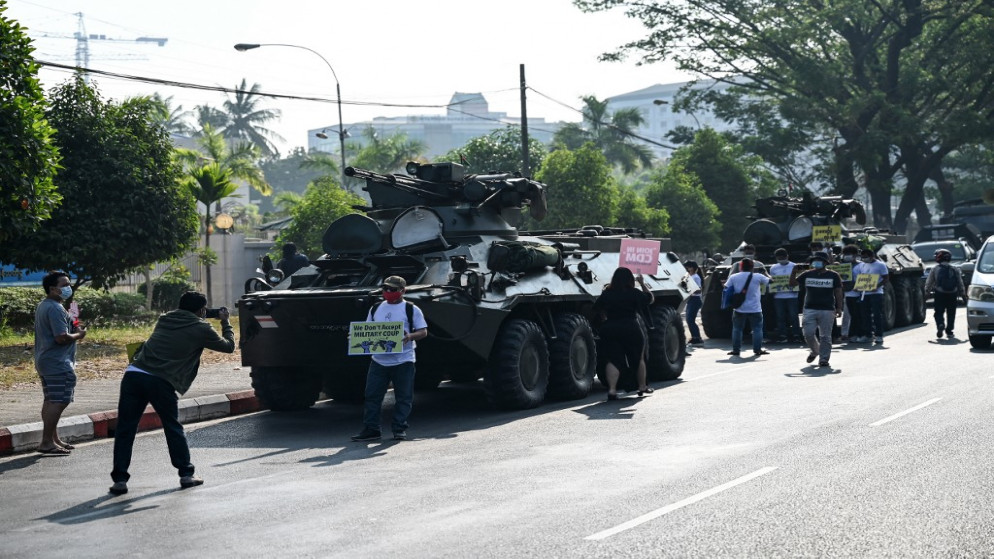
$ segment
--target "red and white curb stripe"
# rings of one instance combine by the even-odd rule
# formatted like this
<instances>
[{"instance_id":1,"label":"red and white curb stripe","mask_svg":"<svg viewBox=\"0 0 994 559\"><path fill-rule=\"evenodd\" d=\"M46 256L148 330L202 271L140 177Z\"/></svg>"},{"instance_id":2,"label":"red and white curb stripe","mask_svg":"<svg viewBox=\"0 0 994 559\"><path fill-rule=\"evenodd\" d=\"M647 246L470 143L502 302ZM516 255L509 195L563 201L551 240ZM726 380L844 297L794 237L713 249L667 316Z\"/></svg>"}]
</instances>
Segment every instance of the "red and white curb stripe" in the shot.
<instances>
[{"instance_id":1,"label":"red and white curb stripe","mask_svg":"<svg viewBox=\"0 0 994 559\"><path fill-rule=\"evenodd\" d=\"M179 421L184 424L227 416L254 412L263 409L253 390L180 400L178 403ZM117 410L62 418L57 426L60 439L70 442L102 438L113 436L117 421ZM40 444L43 426L42 422L31 423L0 428L0 455L33 450ZM161 428L161 421L149 405L139 423L139 431L147 431Z\"/></svg>"}]
</instances>

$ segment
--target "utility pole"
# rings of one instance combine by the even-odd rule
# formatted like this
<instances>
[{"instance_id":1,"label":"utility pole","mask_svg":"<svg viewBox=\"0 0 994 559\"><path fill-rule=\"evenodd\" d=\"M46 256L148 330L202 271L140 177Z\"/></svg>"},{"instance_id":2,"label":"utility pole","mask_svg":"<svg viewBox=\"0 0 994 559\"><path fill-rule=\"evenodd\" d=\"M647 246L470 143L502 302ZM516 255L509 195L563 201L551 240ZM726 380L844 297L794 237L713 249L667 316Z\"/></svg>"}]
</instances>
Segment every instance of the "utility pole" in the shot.
<instances>
[{"instance_id":1,"label":"utility pole","mask_svg":"<svg viewBox=\"0 0 994 559\"><path fill-rule=\"evenodd\" d=\"M526 96L525 64L519 64L520 76L521 121L522 147L522 158L523 163L522 174L525 178L530 176L530 162L527 115Z\"/></svg>"}]
</instances>

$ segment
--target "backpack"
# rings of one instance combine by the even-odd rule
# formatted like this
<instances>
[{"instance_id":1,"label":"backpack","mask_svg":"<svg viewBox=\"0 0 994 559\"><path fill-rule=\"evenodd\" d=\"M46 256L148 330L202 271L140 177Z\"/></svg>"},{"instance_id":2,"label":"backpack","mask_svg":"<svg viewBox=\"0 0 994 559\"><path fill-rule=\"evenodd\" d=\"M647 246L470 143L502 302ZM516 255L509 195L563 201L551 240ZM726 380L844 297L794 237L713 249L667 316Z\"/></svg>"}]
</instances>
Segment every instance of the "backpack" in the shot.
<instances>
[{"instance_id":1,"label":"backpack","mask_svg":"<svg viewBox=\"0 0 994 559\"><path fill-rule=\"evenodd\" d=\"M405 301L406 312L407 318L407 324L409 328L412 333L414 330L413 318L414 312L414 307L413 303L409 301ZM375 317L376 312L379 307L384 301L381 300L375 303L371 308L369 314L370 317Z\"/></svg>"},{"instance_id":2,"label":"backpack","mask_svg":"<svg viewBox=\"0 0 994 559\"><path fill-rule=\"evenodd\" d=\"M949 265L939 265L936 274L936 286L941 292L950 293L956 292L958 289L958 282L955 269Z\"/></svg>"}]
</instances>

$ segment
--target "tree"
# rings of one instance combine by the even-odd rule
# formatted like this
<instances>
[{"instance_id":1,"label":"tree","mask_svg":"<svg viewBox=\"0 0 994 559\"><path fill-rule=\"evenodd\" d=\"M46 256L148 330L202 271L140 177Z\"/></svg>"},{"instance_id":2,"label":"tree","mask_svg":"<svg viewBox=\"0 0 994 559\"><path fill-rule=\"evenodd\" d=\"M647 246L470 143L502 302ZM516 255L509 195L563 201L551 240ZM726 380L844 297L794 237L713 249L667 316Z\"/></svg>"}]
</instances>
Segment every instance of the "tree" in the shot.
<instances>
[{"instance_id":1,"label":"tree","mask_svg":"<svg viewBox=\"0 0 994 559\"><path fill-rule=\"evenodd\" d=\"M650 206L646 199L629 187L621 185L617 213L614 224L619 226L636 228L641 230L650 236L663 237L671 234L670 215L668 209L662 206Z\"/></svg>"},{"instance_id":2,"label":"tree","mask_svg":"<svg viewBox=\"0 0 994 559\"><path fill-rule=\"evenodd\" d=\"M465 164L469 173L511 173L522 172L523 162L521 135L520 129L513 127L506 127L492 131L487 135L470 140L464 147L452 150L437 160ZM529 155L532 176L537 176L547 152L545 145L529 136Z\"/></svg>"},{"instance_id":3,"label":"tree","mask_svg":"<svg viewBox=\"0 0 994 559\"><path fill-rule=\"evenodd\" d=\"M543 160L541 169L536 176L536 180L545 184L549 213L541 224L541 228L553 228L576 229L586 225L609 225L614 224L618 208L619 193L610 172L610 168L604 155L593 144L589 143L576 150L560 149L552 152Z\"/></svg>"},{"instance_id":4,"label":"tree","mask_svg":"<svg viewBox=\"0 0 994 559\"><path fill-rule=\"evenodd\" d=\"M293 220L289 226L282 230L276 241L277 245L288 242L294 242L300 251L315 259L323 254L322 238L329 225L338 218L347 214L356 213L352 206L357 205L361 206L366 204L363 198L342 189L335 176L325 176L317 179L309 185L302 200L289 210Z\"/></svg>"},{"instance_id":5,"label":"tree","mask_svg":"<svg viewBox=\"0 0 994 559\"><path fill-rule=\"evenodd\" d=\"M272 188L266 181L261 168L258 163L259 152L257 147L247 142L239 142L232 144L226 141L221 132L215 130L211 125L207 123L197 136L198 151L186 149L177 149L177 157L180 163L184 165L186 171L202 167L204 161L214 161L228 174L229 179L244 181L250 186L262 194L267 196L272 194Z\"/></svg>"},{"instance_id":6,"label":"tree","mask_svg":"<svg viewBox=\"0 0 994 559\"><path fill-rule=\"evenodd\" d=\"M214 130L222 130L226 128L230 121L230 116L223 111L208 105L199 105L194 107L194 114L197 125L199 129L194 131L194 136L200 136L208 126Z\"/></svg>"},{"instance_id":7,"label":"tree","mask_svg":"<svg viewBox=\"0 0 994 559\"><path fill-rule=\"evenodd\" d=\"M554 137L553 143L571 150L578 148L587 142L591 142L602 151L610 164L619 166L625 174L629 174L641 168L651 167L653 157L650 149L637 141L634 137L634 131L645 121L637 108L627 108L608 113L608 100L602 101L593 96L581 97L584 105L582 109L583 120L581 124L570 123L560 128Z\"/></svg>"},{"instance_id":8,"label":"tree","mask_svg":"<svg viewBox=\"0 0 994 559\"><path fill-rule=\"evenodd\" d=\"M427 147L423 141L409 139L405 133L397 133L383 138L379 137L374 128L370 126L361 132L365 142L352 159L352 166L387 174L401 171L407 162L421 159Z\"/></svg>"},{"instance_id":9,"label":"tree","mask_svg":"<svg viewBox=\"0 0 994 559\"><path fill-rule=\"evenodd\" d=\"M697 176L689 171L679 162L671 162L664 173L657 173L646 193L646 201L649 207L664 209L668 212L673 251L684 254L704 249L711 251L719 246L722 227L718 206L710 199L702 187Z\"/></svg>"},{"instance_id":10,"label":"tree","mask_svg":"<svg viewBox=\"0 0 994 559\"><path fill-rule=\"evenodd\" d=\"M211 265L217 260L210 246L210 236L212 231L211 216L211 204L219 204L225 198L234 195L238 185L233 183L230 169L222 167L216 160L188 169L184 178L184 183L195 199L205 207L205 212L203 216L203 226L205 237L205 246L202 255L202 260L205 266L205 290L208 306L212 306L212 282Z\"/></svg>"},{"instance_id":11,"label":"tree","mask_svg":"<svg viewBox=\"0 0 994 559\"><path fill-rule=\"evenodd\" d=\"M273 197L264 197L259 205L260 211L264 213L275 211L277 204L277 198L282 194L292 194L303 195L309 183L326 172L324 168L306 168L305 163L309 158L307 151L300 147L295 147L291 152L282 157L267 158L259 165L263 172L265 181L273 188ZM334 166L330 174L338 174L337 166Z\"/></svg>"},{"instance_id":12,"label":"tree","mask_svg":"<svg viewBox=\"0 0 994 559\"><path fill-rule=\"evenodd\" d=\"M196 242L197 218L193 199L178 183L179 169L171 159L173 148L168 134L154 119L154 106L145 99L131 99L119 104L102 101L96 88L89 85L79 75L53 89L47 119L57 131L53 138L63 157L63 169L57 177L57 184L64 203L34 233L20 233L11 242L0 245L3 259L20 267L39 270L61 268L75 276L77 285L90 280L95 287L113 286L117 279L142 267L182 255Z\"/></svg>"},{"instance_id":13,"label":"tree","mask_svg":"<svg viewBox=\"0 0 994 559\"><path fill-rule=\"evenodd\" d=\"M52 180L59 168L59 152L52 138L55 131L45 119L45 100L37 76L39 66L33 60L30 40L20 25L5 16L6 2L0 0L0 65L3 85L0 89L0 183L2 190L0 197L0 247L16 235L29 233L50 217L62 199Z\"/></svg>"},{"instance_id":14,"label":"tree","mask_svg":"<svg viewBox=\"0 0 994 559\"><path fill-rule=\"evenodd\" d=\"M247 142L256 146L264 156L269 156L279 153L274 144L272 140L285 141L280 135L264 126L269 122L280 119L281 112L277 109L260 108L259 92L261 88L260 84L254 83L249 89L245 79L243 78L233 97L229 97L222 105L228 116L228 121L222 129L223 135L226 139Z\"/></svg>"},{"instance_id":15,"label":"tree","mask_svg":"<svg viewBox=\"0 0 994 559\"><path fill-rule=\"evenodd\" d=\"M752 210L753 201L758 197L772 194L774 182L771 176L763 170L757 158L745 155L741 147L727 142L724 138L712 129L702 129L695 137L694 143L680 148L674 152L669 167L675 167L674 172L693 174L710 200L714 201L720 211L721 219L720 248L726 251L739 245L745 228L750 221L748 217ZM671 210L671 218L676 219L675 210Z\"/></svg>"},{"instance_id":16,"label":"tree","mask_svg":"<svg viewBox=\"0 0 994 559\"><path fill-rule=\"evenodd\" d=\"M179 105L175 107L172 106L172 102L173 96L164 98L157 92L152 95L150 100L155 108L155 117L160 124L170 133L185 136L191 136L194 132L194 128L186 121L192 115L192 112L183 110L183 106Z\"/></svg>"}]
</instances>

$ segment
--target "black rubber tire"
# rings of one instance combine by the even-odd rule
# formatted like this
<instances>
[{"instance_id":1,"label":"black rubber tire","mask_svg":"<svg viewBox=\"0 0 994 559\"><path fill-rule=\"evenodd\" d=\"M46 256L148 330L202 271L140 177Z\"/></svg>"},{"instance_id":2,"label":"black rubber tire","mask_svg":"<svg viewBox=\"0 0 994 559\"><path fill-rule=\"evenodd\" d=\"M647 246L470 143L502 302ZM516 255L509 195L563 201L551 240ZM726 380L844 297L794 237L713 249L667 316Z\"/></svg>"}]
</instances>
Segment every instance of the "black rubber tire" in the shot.
<instances>
[{"instance_id":1,"label":"black rubber tire","mask_svg":"<svg viewBox=\"0 0 994 559\"><path fill-rule=\"evenodd\" d=\"M912 286L908 277L902 275L892 278L891 283L894 288L894 297L895 301L894 310L894 327L900 327L911 325L913 318L913 301Z\"/></svg>"},{"instance_id":2,"label":"black rubber tire","mask_svg":"<svg viewBox=\"0 0 994 559\"><path fill-rule=\"evenodd\" d=\"M972 347L976 349L990 349L992 340L992 335L970 335L969 340Z\"/></svg>"},{"instance_id":3,"label":"black rubber tire","mask_svg":"<svg viewBox=\"0 0 994 559\"><path fill-rule=\"evenodd\" d=\"M925 322L927 318L927 311L925 303L924 286L924 279L918 278L910 283L913 285L911 290L912 296L912 324L920 324Z\"/></svg>"},{"instance_id":4,"label":"black rubber tire","mask_svg":"<svg viewBox=\"0 0 994 559\"><path fill-rule=\"evenodd\" d=\"M718 310L716 311L701 312L700 314L704 332L709 339L726 339L731 338L732 327L731 320L731 311Z\"/></svg>"},{"instance_id":5,"label":"black rubber tire","mask_svg":"<svg viewBox=\"0 0 994 559\"><path fill-rule=\"evenodd\" d=\"M884 290L884 297L882 306L883 310L883 328L885 332L891 330L895 327L896 317L896 299L893 284L889 283Z\"/></svg>"},{"instance_id":6,"label":"black rubber tire","mask_svg":"<svg viewBox=\"0 0 994 559\"><path fill-rule=\"evenodd\" d=\"M682 321L678 312L674 308L663 305L655 305L651 309L654 328L648 330L648 346L647 377L649 381L670 381L678 379L681 375L684 368L686 355L685 351L686 343L686 337Z\"/></svg>"},{"instance_id":7,"label":"black rubber tire","mask_svg":"<svg viewBox=\"0 0 994 559\"><path fill-rule=\"evenodd\" d=\"M321 387L321 376L315 371L303 368L271 367L253 367L251 371L252 387L263 406L274 411L292 411L306 409L312 406L318 399Z\"/></svg>"},{"instance_id":8,"label":"black rubber tire","mask_svg":"<svg viewBox=\"0 0 994 559\"><path fill-rule=\"evenodd\" d=\"M522 319L508 319L501 327L490 356L489 366L484 378L486 395L491 404L502 409L529 409L540 405L545 398L549 379L549 355L545 337L537 324L533 321Z\"/></svg>"},{"instance_id":9,"label":"black rubber tire","mask_svg":"<svg viewBox=\"0 0 994 559\"><path fill-rule=\"evenodd\" d=\"M324 391L327 396L340 403L358 404L364 402L366 379L369 361L367 358L349 357L350 361L348 366L340 367L326 373L324 377Z\"/></svg>"},{"instance_id":10,"label":"black rubber tire","mask_svg":"<svg viewBox=\"0 0 994 559\"><path fill-rule=\"evenodd\" d=\"M596 344L591 326L583 315L572 313L561 313L554 317L556 339L548 341L550 359L548 393L549 398L559 400L573 400L585 398L589 394L597 366L597 357Z\"/></svg>"}]
</instances>

